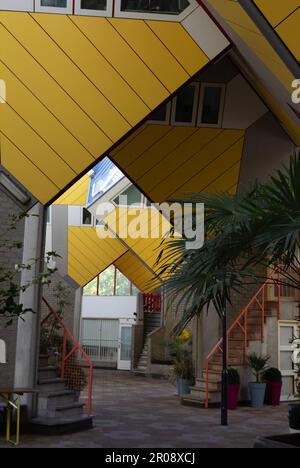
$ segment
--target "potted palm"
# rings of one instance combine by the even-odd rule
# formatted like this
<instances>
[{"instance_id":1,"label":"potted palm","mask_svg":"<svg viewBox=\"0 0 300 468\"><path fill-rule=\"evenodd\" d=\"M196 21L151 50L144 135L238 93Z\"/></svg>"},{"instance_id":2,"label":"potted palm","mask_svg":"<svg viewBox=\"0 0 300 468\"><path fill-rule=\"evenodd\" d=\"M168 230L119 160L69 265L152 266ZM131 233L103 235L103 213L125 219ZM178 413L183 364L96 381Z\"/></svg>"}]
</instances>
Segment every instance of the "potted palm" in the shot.
<instances>
[{"instance_id":1,"label":"potted palm","mask_svg":"<svg viewBox=\"0 0 300 468\"><path fill-rule=\"evenodd\" d=\"M247 359L248 365L256 379L256 382L249 382L249 389L251 404L252 407L257 408L261 408L264 406L266 387L266 383L262 383L262 373L266 370L266 366L270 358L267 356L260 356L255 353L249 354Z\"/></svg>"},{"instance_id":2,"label":"potted palm","mask_svg":"<svg viewBox=\"0 0 300 468\"><path fill-rule=\"evenodd\" d=\"M237 408L240 389L240 376L237 370L231 367L228 371L228 409L231 410L236 410Z\"/></svg>"},{"instance_id":3,"label":"potted palm","mask_svg":"<svg viewBox=\"0 0 300 468\"><path fill-rule=\"evenodd\" d=\"M268 368L263 374L263 380L266 384L266 404L274 406L280 406L280 401L282 386L282 375L279 369L275 368Z\"/></svg>"},{"instance_id":4,"label":"potted palm","mask_svg":"<svg viewBox=\"0 0 300 468\"><path fill-rule=\"evenodd\" d=\"M192 355L192 342L190 336L186 336L183 334L180 336L175 338L175 339L169 346L173 362L173 368L175 377L176 376L178 396L186 395L190 393L190 388L193 384L194 374L194 369Z\"/></svg>"}]
</instances>

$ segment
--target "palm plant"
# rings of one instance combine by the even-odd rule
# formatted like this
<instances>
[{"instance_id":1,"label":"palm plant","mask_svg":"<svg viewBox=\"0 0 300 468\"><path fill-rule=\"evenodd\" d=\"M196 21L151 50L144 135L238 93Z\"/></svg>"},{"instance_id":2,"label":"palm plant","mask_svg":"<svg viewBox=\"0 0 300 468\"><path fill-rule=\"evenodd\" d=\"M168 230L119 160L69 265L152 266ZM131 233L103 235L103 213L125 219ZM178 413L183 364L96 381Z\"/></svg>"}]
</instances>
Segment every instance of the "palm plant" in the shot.
<instances>
[{"instance_id":1,"label":"palm plant","mask_svg":"<svg viewBox=\"0 0 300 468\"><path fill-rule=\"evenodd\" d=\"M223 315L225 302L231 303L232 292L241 293L245 286L251 284L259 284L266 279L267 269L275 270L280 263L281 267L280 284L300 290L298 275L300 265L298 257L300 226L300 153L291 157L289 166L279 170L264 184L256 182L235 196L227 193L213 195L191 194L185 201L205 204L205 245L199 250L186 250L186 238L176 239L164 243L157 262L160 273L166 278L165 285L169 298L178 297L177 306L184 309L183 317L177 325L175 331L178 335L193 317L200 314L203 309L213 305L219 315ZM256 273L258 264L264 268L266 274L260 277Z\"/></svg>"}]
</instances>

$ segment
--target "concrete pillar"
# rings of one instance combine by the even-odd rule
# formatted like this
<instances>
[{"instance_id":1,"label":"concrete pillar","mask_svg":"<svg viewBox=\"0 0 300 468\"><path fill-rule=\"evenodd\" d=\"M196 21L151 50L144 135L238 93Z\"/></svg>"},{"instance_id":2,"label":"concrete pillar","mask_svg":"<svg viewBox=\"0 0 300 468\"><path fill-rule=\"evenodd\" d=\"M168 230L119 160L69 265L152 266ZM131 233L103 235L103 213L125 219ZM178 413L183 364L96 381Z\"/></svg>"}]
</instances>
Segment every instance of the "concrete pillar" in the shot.
<instances>
[{"instance_id":1,"label":"concrete pillar","mask_svg":"<svg viewBox=\"0 0 300 468\"><path fill-rule=\"evenodd\" d=\"M40 285L36 284L27 289L20 297L20 301L24 306L24 308L31 308L35 313L28 313L24 316L24 320L18 319L15 372L15 387L22 388L35 388L37 379L39 330L40 326ZM38 203L29 212L29 216L25 222L23 256L23 264L32 263L32 259L41 258L44 250L45 224L44 207ZM21 284L25 284L32 281L40 272L44 262L37 262L31 270L23 270L21 278ZM26 396L23 403L28 405L29 413L34 411L34 398Z\"/></svg>"}]
</instances>

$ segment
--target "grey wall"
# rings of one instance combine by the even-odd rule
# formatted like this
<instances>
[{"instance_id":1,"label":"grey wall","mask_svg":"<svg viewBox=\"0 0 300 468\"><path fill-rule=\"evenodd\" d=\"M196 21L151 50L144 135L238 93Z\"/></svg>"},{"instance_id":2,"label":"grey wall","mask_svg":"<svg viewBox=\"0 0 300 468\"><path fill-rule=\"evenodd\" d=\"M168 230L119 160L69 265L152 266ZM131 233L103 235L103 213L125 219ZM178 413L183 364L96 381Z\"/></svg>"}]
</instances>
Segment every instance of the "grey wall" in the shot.
<instances>
[{"instance_id":1,"label":"grey wall","mask_svg":"<svg viewBox=\"0 0 300 468\"><path fill-rule=\"evenodd\" d=\"M0 365L0 386L12 386L14 382L15 361L16 353L17 325L17 321L14 322L12 326L6 327L7 320L0 318L0 338L6 342L7 346L7 365ZM9 196L0 189L0 240L8 239L7 238L8 215L20 213L22 210ZM0 268L7 270L13 269L15 265L22 262L23 249L15 249L11 250L6 247L0 247ZM16 225L16 230L10 232L9 237L11 241L23 242L24 224L23 220Z\"/></svg>"},{"instance_id":2,"label":"grey wall","mask_svg":"<svg viewBox=\"0 0 300 468\"><path fill-rule=\"evenodd\" d=\"M239 188L241 188L250 181L257 179L263 182L277 169L284 163L288 162L289 158L293 153L295 149L294 145L279 123L275 119L273 115L269 112L260 119L246 131L245 139L245 143L241 168Z\"/></svg>"}]
</instances>

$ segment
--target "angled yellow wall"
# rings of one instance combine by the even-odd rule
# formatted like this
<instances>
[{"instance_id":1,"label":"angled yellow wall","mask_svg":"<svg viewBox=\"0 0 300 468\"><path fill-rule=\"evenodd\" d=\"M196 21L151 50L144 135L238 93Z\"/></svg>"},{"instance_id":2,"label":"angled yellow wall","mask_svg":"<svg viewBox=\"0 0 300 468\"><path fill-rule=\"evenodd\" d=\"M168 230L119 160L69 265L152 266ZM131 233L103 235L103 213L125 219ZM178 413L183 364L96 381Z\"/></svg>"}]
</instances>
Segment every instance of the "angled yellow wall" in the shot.
<instances>
[{"instance_id":1,"label":"angled yellow wall","mask_svg":"<svg viewBox=\"0 0 300 468\"><path fill-rule=\"evenodd\" d=\"M89 175L85 175L68 190L58 199L56 200L55 204L60 205L71 206L69 205L78 206L85 206L87 203L89 187L90 183L90 179Z\"/></svg>"},{"instance_id":2,"label":"angled yellow wall","mask_svg":"<svg viewBox=\"0 0 300 468\"><path fill-rule=\"evenodd\" d=\"M153 110L206 65L210 60L181 25L176 23L162 22L157 25L151 21L114 19L46 14L35 14L0 11L0 31L1 53L0 76L7 84L7 104L0 107L1 149L1 164L8 170L39 200L45 204L51 201L70 183L105 153Z\"/></svg>"},{"instance_id":3,"label":"angled yellow wall","mask_svg":"<svg viewBox=\"0 0 300 468\"><path fill-rule=\"evenodd\" d=\"M299 38L300 16L300 0L254 0L255 3L279 35L285 44L294 55L299 62L300 60L300 43Z\"/></svg>"},{"instance_id":4,"label":"angled yellow wall","mask_svg":"<svg viewBox=\"0 0 300 468\"><path fill-rule=\"evenodd\" d=\"M272 88L272 92L267 91L271 97L267 102L272 110L291 137L296 145L300 145L300 129L297 125L297 119L288 106L288 102L291 102L292 82L296 77L292 74L273 47L241 6L238 1L226 0L204 0L210 7L213 14L217 13L226 26L229 26L236 36L233 41L241 41L245 44L260 62L260 64L248 63L249 71L249 76L253 81L259 83L259 87ZM267 18L275 22L286 14L292 11L295 5L293 1L270 0L262 1L257 4L264 12ZM291 17L292 21L287 30L288 35L291 42L296 43L297 51L299 46L298 36L298 32L300 24L298 9ZM245 50L237 44L242 56ZM269 73L268 78L263 70L265 66ZM265 98L265 93L261 95ZM275 103L274 107L271 102Z\"/></svg>"},{"instance_id":5,"label":"angled yellow wall","mask_svg":"<svg viewBox=\"0 0 300 468\"><path fill-rule=\"evenodd\" d=\"M78 284L83 287L122 256L127 250L117 238L100 238L97 234L95 227L68 227L68 274Z\"/></svg>"},{"instance_id":6,"label":"angled yellow wall","mask_svg":"<svg viewBox=\"0 0 300 468\"><path fill-rule=\"evenodd\" d=\"M128 251L114 263L118 270L126 276L141 292L145 293L149 293L156 289L160 285L160 281L154 279L154 275L149 271L137 256L130 251Z\"/></svg>"},{"instance_id":7,"label":"angled yellow wall","mask_svg":"<svg viewBox=\"0 0 300 468\"><path fill-rule=\"evenodd\" d=\"M211 128L174 127L146 124L111 153L111 157L124 172L135 181L140 188L155 202L161 202L175 197L179 197L193 191L208 193L216 191L220 192L235 189L239 176L240 163L242 158L245 132L241 130L227 130Z\"/></svg>"}]
</instances>

